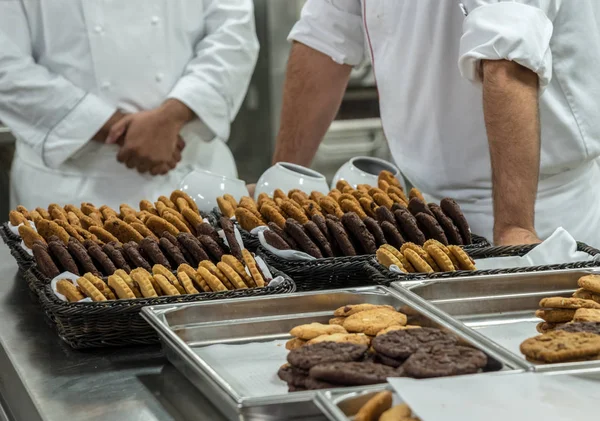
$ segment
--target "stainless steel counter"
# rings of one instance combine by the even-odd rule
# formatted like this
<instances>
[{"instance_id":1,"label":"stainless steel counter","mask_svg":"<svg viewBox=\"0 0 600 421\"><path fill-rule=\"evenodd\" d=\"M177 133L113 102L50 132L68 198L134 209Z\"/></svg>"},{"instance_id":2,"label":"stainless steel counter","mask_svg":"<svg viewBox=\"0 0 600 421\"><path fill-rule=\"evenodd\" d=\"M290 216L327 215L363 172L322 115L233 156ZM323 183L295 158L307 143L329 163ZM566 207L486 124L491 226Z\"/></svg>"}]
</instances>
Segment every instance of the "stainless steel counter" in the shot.
<instances>
[{"instance_id":1,"label":"stainless steel counter","mask_svg":"<svg viewBox=\"0 0 600 421\"><path fill-rule=\"evenodd\" d=\"M137 420L154 421L221 420L225 419L188 381L163 358L160 347L115 349L92 351L74 351L62 342L45 320L40 307L31 300L26 284L18 272L17 267L6 246L0 241L0 403L11 421L29 421L123 420L132 421ZM0 408L0 420L4 419Z\"/></svg>"}]
</instances>

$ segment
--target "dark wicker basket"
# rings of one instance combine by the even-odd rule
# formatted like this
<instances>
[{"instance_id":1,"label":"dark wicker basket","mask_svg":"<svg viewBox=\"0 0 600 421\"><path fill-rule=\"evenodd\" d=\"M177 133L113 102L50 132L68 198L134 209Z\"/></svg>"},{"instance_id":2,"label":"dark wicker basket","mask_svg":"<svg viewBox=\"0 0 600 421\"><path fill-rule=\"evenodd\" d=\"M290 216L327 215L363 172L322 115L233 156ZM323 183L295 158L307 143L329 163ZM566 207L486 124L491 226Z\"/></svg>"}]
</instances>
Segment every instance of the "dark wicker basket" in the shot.
<instances>
[{"instance_id":1,"label":"dark wicker basket","mask_svg":"<svg viewBox=\"0 0 600 421\"><path fill-rule=\"evenodd\" d=\"M246 248L250 251L256 253L256 252L260 246L260 242L258 236L254 235L247 231L241 228L238 223L237 227L243 240L244 246Z\"/></svg>"},{"instance_id":2,"label":"dark wicker basket","mask_svg":"<svg viewBox=\"0 0 600 421\"><path fill-rule=\"evenodd\" d=\"M76 349L154 344L158 342L158 337L156 333L140 315L141 308L150 305L181 303L188 303L213 300L254 297L278 294L291 293L296 290L295 283L287 275L272 269L273 276L282 276L286 279L282 284L276 287L255 288L250 289L153 298L141 298L137 299L87 303L68 303L61 300L55 295L51 288L49 279L39 272L36 266L32 266L24 275L31 288L39 288L37 294L43 309L49 318L53 322L59 336L72 347Z\"/></svg>"},{"instance_id":3,"label":"dark wicker basket","mask_svg":"<svg viewBox=\"0 0 600 421\"><path fill-rule=\"evenodd\" d=\"M20 242L21 240L20 236L19 236L15 234L10 230L8 222L5 222L2 226L0 230L0 236L4 241L4 242L8 244L10 242Z\"/></svg>"},{"instance_id":4,"label":"dark wicker basket","mask_svg":"<svg viewBox=\"0 0 600 421\"><path fill-rule=\"evenodd\" d=\"M385 280L378 278L380 282L388 285L392 282L410 279L430 279L451 278L469 276L492 275L512 273L521 273L554 270L575 269L600 267L600 260L595 260L560 264L499 269L467 271L443 272L439 272L427 274L423 273L415 274L402 274L390 271L384 266L379 264L375 259L371 259L369 264L379 271ZM532 250L538 245L534 244L533 245L511 246L501 246L466 250L472 259L479 259L499 257L524 256ZM595 256L600 254L600 250L594 248L583 243L578 242L577 250Z\"/></svg>"}]
</instances>

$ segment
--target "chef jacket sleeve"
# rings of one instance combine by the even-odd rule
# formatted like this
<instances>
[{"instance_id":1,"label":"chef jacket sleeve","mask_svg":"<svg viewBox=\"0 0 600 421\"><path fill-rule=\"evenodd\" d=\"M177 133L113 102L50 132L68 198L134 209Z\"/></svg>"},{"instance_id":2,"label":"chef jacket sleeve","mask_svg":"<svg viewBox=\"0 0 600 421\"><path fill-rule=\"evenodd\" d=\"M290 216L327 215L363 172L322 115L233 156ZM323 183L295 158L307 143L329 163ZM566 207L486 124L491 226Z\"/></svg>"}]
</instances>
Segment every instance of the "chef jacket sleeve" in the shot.
<instances>
[{"instance_id":1,"label":"chef jacket sleeve","mask_svg":"<svg viewBox=\"0 0 600 421\"><path fill-rule=\"evenodd\" d=\"M207 2L204 20L206 31L205 36L197 42L194 56L185 69L183 74L168 96L182 101L200 118L190 124L200 126L205 125L209 132L224 140L228 139L230 132L230 125L242 104L258 57L259 45L255 30L253 0L211 0Z\"/></svg>"},{"instance_id":2,"label":"chef jacket sleeve","mask_svg":"<svg viewBox=\"0 0 600 421\"><path fill-rule=\"evenodd\" d=\"M61 76L54 74L35 62L33 55L27 20L20 1L0 1L0 92L0 120L11 129L19 141L26 143L40 155L45 165L50 168L57 168L88 142L117 109L96 96L79 88Z\"/></svg>"},{"instance_id":3,"label":"chef jacket sleeve","mask_svg":"<svg viewBox=\"0 0 600 421\"><path fill-rule=\"evenodd\" d=\"M480 60L506 60L513 61L535 72L539 76L540 93L549 83L552 76L552 55L550 44L553 31L553 22L560 7L561 0L461 0L467 12L463 25L463 34L460 42L459 65L462 76L473 82L480 82Z\"/></svg>"},{"instance_id":4,"label":"chef jacket sleeve","mask_svg":"<svg viewBox=\"0 0 600 421\"><path fill-rule=\"evenodd\" d=\"M302 10L301 17L290 33L288 39L299 42L331 57L335 62L354 66L359 64L365 56L365 47L361 7L361 2L357 0L308 0Z\"/></svg>"}]
</instances>

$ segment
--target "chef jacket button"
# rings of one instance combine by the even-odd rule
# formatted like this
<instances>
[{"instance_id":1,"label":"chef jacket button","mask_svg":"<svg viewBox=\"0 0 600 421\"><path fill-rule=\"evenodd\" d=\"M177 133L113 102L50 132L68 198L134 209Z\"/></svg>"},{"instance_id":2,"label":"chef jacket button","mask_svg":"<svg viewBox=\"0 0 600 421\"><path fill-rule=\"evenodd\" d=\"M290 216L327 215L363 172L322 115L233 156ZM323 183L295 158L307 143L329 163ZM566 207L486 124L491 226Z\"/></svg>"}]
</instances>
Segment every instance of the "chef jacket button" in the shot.
<instances>
[{"instance_id":1,"label":"chef jacket button","mask_svg":"<svg viewBox=\"0 0 600 421\"><path fill-rule=\"evenodd\" d=\"M96 25L94 29L96 33L102 33L103 31L103 27L100 25Z\"/></svg>"},{"instance_id":2,"label":"chef jacket button","mask_svg":"<svg viewBox=\"0 0 600 421\"><path fill-rule=\"evenodd\" d=\"M161 82L164 78L164 74L162 73L157 73L155 77L155 79L157 82Z\"/></svg>"},{"instance_id":3,"label":"chef jacket button","mask_svg":"<svg viewBox=\"0 0 600 421\"><path fill-rule=\"evenodd\" d=\"M153 25L157 25L159 23L160 19L158 16L153 16L151 19L152 26Z\"/></svg>"}]
</instances>

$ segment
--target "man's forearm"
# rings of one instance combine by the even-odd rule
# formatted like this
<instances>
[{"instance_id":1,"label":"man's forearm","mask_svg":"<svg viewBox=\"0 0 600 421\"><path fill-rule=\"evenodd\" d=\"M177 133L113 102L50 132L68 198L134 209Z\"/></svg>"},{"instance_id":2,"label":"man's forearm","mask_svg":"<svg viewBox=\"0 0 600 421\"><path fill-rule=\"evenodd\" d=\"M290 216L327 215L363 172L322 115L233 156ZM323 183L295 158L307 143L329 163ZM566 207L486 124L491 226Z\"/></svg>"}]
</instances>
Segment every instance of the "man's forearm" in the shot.
<instances>
[{"instance_id":1,"label":"man's forearm","mask_svg":"<svg viewBox=\"0 0 600 421\"><path fill-rule=\"evenodd\" d=\"M535 233L534 218L540 163L540 131L538 97L538 78L536 74L514 62L504 61L485 61L483 65L483 106L491 158L494 208L494 241L503 244L519 242L528 242L526 238L521 241L514 236L514 232L530 232L533 238Z\"/></svg>"},{"instance_id":2,"label":"man's forearm","mask_svg":"<svg viewBox=\"0 0 600 421\"><path fill-rule=\"evenodd\" d=\"M329 57L301 43L295 43L292 47L288 63L284 92L280 126L273 162L287 161L307 166L311 163L320 143L339 108L350 74L351 66L337 64Z\"/></svg>"}]
</instances>

